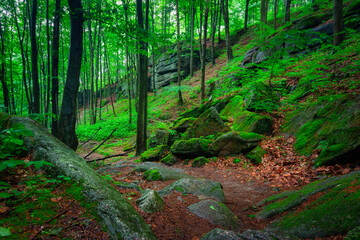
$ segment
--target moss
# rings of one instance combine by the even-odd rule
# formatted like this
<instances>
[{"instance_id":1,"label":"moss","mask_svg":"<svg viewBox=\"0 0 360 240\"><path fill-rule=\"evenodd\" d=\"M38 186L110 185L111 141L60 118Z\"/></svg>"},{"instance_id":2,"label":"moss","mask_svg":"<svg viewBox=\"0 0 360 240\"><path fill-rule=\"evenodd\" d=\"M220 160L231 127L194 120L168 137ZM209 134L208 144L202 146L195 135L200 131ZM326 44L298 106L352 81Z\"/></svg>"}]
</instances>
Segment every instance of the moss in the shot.
<instances>
[{"instance_id":1,"label":"moss","mask_svg":"<svg viewBox=\"0 0 360 240\"><path fill-rule=\"evenodd\" d=\"M303 98L308 95L311 89L311 84L309 83L305 83L298 86L296 88L291 94L289 97L289 100L292 101L296 101Z\"/></svg>"},{"instance_id":2,"label":"moss","mask_svg":"<svg viewBox=\"0 0 360 240\"><path fill-rule=\"evenodd\" d=\"M261 141L264 137L262 135L252 132L236 132L239 134L240 138L241 138L247 141L248 142L257 142Z\"/></svg>"},{"instance_id":3,"label":"moss","mask_svg":"<svg viewBox=\"0 0 360 240\"><path fill-rule=\"evenodd\" d=\"M345 240L356 240L360 239L360 226L356 227L348 232L344 239Z\"/></svg>"},{"instance_id":4,"label":"moss","mask_svg":"<svg viewBox=\"0 0 360 240\"><path fill-rule=\"evenodd\" d=\"M168 154L167 156L161 159L161 163L162 162L168 165L174 165L177 161L175 156L171 154Z\"/></svg>"},{"instance_id":5,"label":"moss","mask_svg":"<svg viewBox=\"0 0 360 240\"><path fill-rule=\"evenodd\" d=\"M149 181L157 181L162 180L162 177L158 169L149 169L145 171L143 175L143 178Z\"/></svg>"},{"instance_id":6,"label":"moss","mask_svg":"<svg viewBox=\"0 0 360 240\"><path fill-rule=\"evenodd\" d=\"M262 158L266 153L265 149L264 151L260 146L257 146L257 147L246 155L251 161L252 163L256 164L260 164L262 160Z\"/></svg>"},{"instance_id":7,"label":"moss","mask_svg":"<svg viewBox=\"0 0 360 240\"><path fill-rule=\"evenodd\" d=\"M124 143L123 147L123 151L129 151L134 149L136 145L136 135L132 137Z\"/></svg>"},{"instance_id":8,"label":"moss","mask_svg":"<svg viewBox=\"0 0 360 240\"><path fill-rule=\"evenodd\" d=\"M336 184L332 186L330 190L327 191L317 200L306 206L304 210L299 213L292 213L273 223L268 227L272 229L280 229L288 233L291 233L301 238L319 238L341 234L345 234L352 229L358 226L360 219L360 191L357 190L360 184L359 176L359 172L355 172L335 181Z\"/></svg>"},{"instance_id":9,"label":"moss","mask_svg":"<svg viewBox=\"0 0 360 240\"><path fill-rule=\"evenodd\" d=\"M345 144L335 144L337 145L332 145L322 150L322 151L314 163L315 167L321 166L324 165L328 165L333 163L333 161L336 161L337 157L343 154L347 150L348 146Z\"/></svg>"},{"instance_id":10,"label":"moss","mask_svg":"<svg viewBox=\"0 0 360 240\"><path fill-rule=\"evenodd\" d=\"M202 138L191 138L193 139L185 140L179 140L174 143L171 148L170 151L174 156L177 156L183 158L192 158L200 156L207 156L211 155L209 151L209 145L213 143L213 141L208 139Z\"/></svg>"},{"instance_id":11,"label":"moss","mask_svg":"<svg viewBox=\"0 0 360 240\"><path fill-rule=\"evenodd\" d=\"M187 129L195 122L196 118L191 117L189 118L182 118L176 122L172 128L172 129L177 131L181 133L185 132L186 130Z\"/></svg>"},{"instance_id":12,"label":"moss","mask_svg":"<svg viewBox=\"0 0 360 240\"><path fill-rule=\"evenodd\" d=\"M156 161L160 160L165 153L165 152L168 148L168 146L166 145L160 145L158 146L150 149L141 154L140 159L142 162L147 161Z\"/></svg>"},{"instance_id":13,"label":"moss","mask_svg":"<svg viewBox=\"0 0 360 240\"><path fill-rule=\"evenodd\" d=\"M193 167L200 167L206 164L207 163L209 163L209 160L207 158L203 157L198 157L194 159L191 165Z\"/></svg>"}]
</instances>

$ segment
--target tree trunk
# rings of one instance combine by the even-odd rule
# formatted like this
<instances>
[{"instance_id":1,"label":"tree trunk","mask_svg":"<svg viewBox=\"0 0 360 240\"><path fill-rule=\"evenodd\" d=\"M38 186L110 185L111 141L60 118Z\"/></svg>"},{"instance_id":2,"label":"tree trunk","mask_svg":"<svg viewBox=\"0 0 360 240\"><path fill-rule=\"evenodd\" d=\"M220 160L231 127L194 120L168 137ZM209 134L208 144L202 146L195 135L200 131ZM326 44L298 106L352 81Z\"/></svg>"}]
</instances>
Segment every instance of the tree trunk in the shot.
<instances>
[{"instance_id":1,"label":"tree trunk","mask_svg":"<svg viewBox=\"0 0 360 240\"><path fill-rule=\"evenodd\" d=\"M47 0L46 3L46 24L47 42L47 90L46 94L47 98L46 99L46 103L44 112L47 114L48 112L49 114L50 100L50 94L51 82L51 78L50 69L51 71L50 64L51 53L50 48L50 36L49 17L49 0ZM45 118L45 126L48 126L48 117L46 114Z\"/></svg>"},{"instance_id":2,"label":"tree trunk","mask_svg":"<svg viewBox=\"0 0 360 240\"><path fill-rule=\"evenodd\" d=\"M147 90L148 90L147 85L147 71L146 60L147 56L146 54L147 50L146 45L143 34L145 29L144 28L144 22L142 8L142 0L136 0L136 7L138 26L140 34L138 37L138 45L140 52L138 58L138 64L137 71L139 87L139 96L138 107L137 124L136 147L136 154L137 156L143 153L146 149L146 132L143 130L146 129L147 120L146 112L147 104L146 106Z\"/></svg>"},{"instance_id":3,"label":"tree trunk","mask_svg":"<svg viewBox=\"0 0 360 240\"><path fill-rule=\"evenodd\" d=\"M249 9L249 4L250 0L246 0L245 13L244 25L244 29L247 30L248 28L248 17L249 13L248 15Z\"/></svg>"},{"instance_id":4,"label":"tree trunk","mask_svg":"<svg viewBox=\"0 0 360 240\"><path fill-rule=\"evenodd\" d=\"M333 23L334 37L334 45L337 46L344 40L344 36L343 31L344 31L343 14L343 0L334 0L333 5Z\"/></svg>"},{"instance_id":5,"label":"tree trunk","mask_svg":"<svg viewBox=\"0 0 360 240\"><path fill-rule=\"evenodd\" d=\"M53 35L52 58L51 67L52 65L52 72L51 70L52 78L52 114L54 115L52 118L52 127L51 131L53 135L57 137L59 136L58 129L58 120L57 116L59 115L59 105L58 101L59 89L59 79L58 75L59 65L59 39L60 17L60 8L61 0L56 0L55 7L54 24ZM84 90L84 94L85 96L85 92ZM84 109L85 111L85 107L84 105Z\"/></svg>"},{"instance_id":6,"label":"tree trunk","mask_svg":"<svg viewBox=\"0 0 360 240\"><path fill-rule=\"evenodd\" d=\"M178 93L179 101L179 105L182 106L183 104L182 94L180 89L181 85L181 58L180 39L180 28L179 11L178 0L176 0L176 10L177 28L177 66L178 82L178 86L179 88Z\"/></svg>"},{"instance_id":7,"label":"tree trunk","mask_svg":"<svg viewBox=\"0 0 360 240\"><path fill-rule=\"evenodd\" d=\"M31 106L32 111L30 112L35 113L40 113L40 89L38 75L38 52L36 40L36 27L37 5L37 0L33 0L32 3L32 8L30 24L30 29L31 51L31 62L32 72L33 90L34 100L32 108Z\"/></svg>"},{"instance_id":8,"label":"tree trunk","mask_svg":"<svg viewBox=\"0 0 360 240\"><path fill-rule=\"evenodd\" d=\"M215 63L215 37L217 25L218 7L217 1L218 1L219 4L219 0L218 0L214 0L213 5L212 3L211 20L211 54L212 64L214 67Z\"/></svg>"},{"instance_id":9,"label":"tree trunk","mask_svg":"<svg viewBox=\"0 0 360 240\"><path fill-rule=\"evenodd\" d=\"M81 67L83 46L83 10L81 0L68 0L69 7L70 13L71 31L70 42L70 49L67 73L65 86L63 96L61 112L60 116L59 125L60 140L62 141L71 148L75 150L78 146L78 142L75 131L76 117L76 107L77 97L79 86L79 80Z\"/></svg>"},{"instance_id":10,"label":"tree trunk","mask_svg":"<svg viewBox=\"0 0 360 240\"><path fill-rule=\"evenodd\" d=\"M206 0L206 3L204 17L204 36L202 56L202 60L201 65L202 63L201 70L201 101L203 102L205 99L205 71L206 53L206 46L207 32L208 14L209 10L208 3L209 0Z\"/></svg>"},{"instance_id":11,"label":"tree trunk","mask_svg":"<svg viewBox=\"0 0 360 240\"><path fill-rule=\"evenodd\" d=\"M226 40L227 61L228 63L234 58L231 46L230 32L229 25L228 5L228 0L221 0L221 5L223 13L224 22L225 26Z\"/></svg>"},{"instance_id":12,"label":"tree trunk","mask_svg":"<svg viewBox=\"0 0 360 240\"><path fill-rule=\"evenodd\" d=\"M10 113L10 103L9 92L6 81L5 62L6 58L5 57L5 52L4 37L1 21L0 23L0 29L1 47L1 63L0 76L0 80L2 85L4 102L5 108L5 112ZM5 28L4 26L4 30L5 32Z\"/></svg>"},{"instance_id":13,"label":"tree trunk","mask_svg":"<svg viewBox=\"0 0 360 240\"><path fill-rule=\"evenodd\" d=\"M277 18L278 6L279 0L274 0L274 29L277 29Z\"/></svg>"},{"instance_id":14,"label":"tree trunk","mask_svg":"<svg viewBox=\"0 0 360 240\"><path fill-rule=\"evenodd\" d=\"M191 36L190 43L190 76L193 77L194 73L194 30L195 12L195 0L192 0L191 3L191 21L190 32Z\"/></svg>"},{"instance_id":15,"label":"tree trunk","mask_svg":"<svg viewBox=\"0 0 360 240\"><path fill-rule=\"evenodd\" d=\"M285 24L290 21L290 16L291 12L290 8L291 10L291 0L286 0L285 11Z\"/></svg>"}]
</instances>

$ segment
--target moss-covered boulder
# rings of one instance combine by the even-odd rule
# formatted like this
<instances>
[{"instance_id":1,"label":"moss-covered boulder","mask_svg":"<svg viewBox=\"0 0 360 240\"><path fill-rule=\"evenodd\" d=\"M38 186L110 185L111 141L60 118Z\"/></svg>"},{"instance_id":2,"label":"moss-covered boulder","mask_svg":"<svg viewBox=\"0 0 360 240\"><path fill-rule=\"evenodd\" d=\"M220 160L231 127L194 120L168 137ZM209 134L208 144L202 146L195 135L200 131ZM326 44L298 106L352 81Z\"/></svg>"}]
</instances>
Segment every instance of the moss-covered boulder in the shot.
<instances>
[{"instance_id":1,"label":"moss-covered boulder","mask_svg":"<svg viewBox=\"0 0 360 240\"><path fill-rule=\"evenodd\" d=\"M256 148L249 152L246 156L247 157L251 160L252 163L256 164L260 164L262 161L262 159L266 153L266 151L259 146L256 147Z\"/></svg>"},{"instance_id":2,"label":"moss-covered boulder","mask_svg":"<svg viewBox=\"0 0 360 240\"><path fill-rule=\"evenodd\" d=\"M299 190L285 194L281 194L281 197L270 197L266 202L269 204L256 216L261 218L273 216L279 214L284 214L287 210L288 214L272 223L266 229L280 230L297 236L301 238L322 238L335 235L345 234L359 225L360 217L360 190L360 171L356 171L343 176L338 176L315 182L305 186ZM311 195L313 200L302 207L298 210L295 208L310 197Z\"/></svg>"},{"instance_id":3,"label":"moss-covered boulder","mask_svg":"<svg viewBox=\"0 0 360 240\"><path fill-rule=\"evenodd\" d=\"M145 212L150 213L161 211L164 207L164 203L162 198L161 197L157 192L153 190L147 189L142 195L139 199L136 200L136 202L141 210Z\"/></svg>"},{"instance_id":4,"label":"moss-covered boulder","mask_svg":"<svg viewBox=\"0 0 360 240\"><path fill-rule=\"evenodd\" d=\"M304 155L310 155L316 149L321 149L320 155L315 161L315 166L327 165L339 163L345 163L354 161L358 161L358 153L360 150L360 97L356 95L349 94L345 95L338 95L322 97L315 102L311 103L306 103L293 112L287 114L282 130L284 134L296 136L297 140L294 146L298 153Z\"/></svg>"},{"instance_id":5,"label":"moss-covered boulder","mask_svg":"<svg viewBox=\"0 0 360 240\"><path fill-rule=\"evenodd\" d=\"M222 185L218 182L213 181L205 179L198 179L184 178L177 181L158 191L161 196L164 196L169 194L173 191L177 191L186 194L192 194L200 196L211 197L223 202L225 201L225 197L224 193L222 189Z\"/></svg>"},{"instance_id":6,"label":"moss-covered boulder","mask_svg":"<svg viewBox=\"0 0 360 240\"><path fill-rule=\"evenodd\" d=\"M215 108L214 107L210 107L207 111L200 116L185 133L186 136L190 138L198 138L202 136L216 135L216 134L220 133L224 133L230 131L230 127L222 120L219 114Z\"/></svg>"},{"instance_id":7,"label":"moss-covered boulder","mask_svg":"<svg viewBox=\"0 0 360 240\"><path fill-rule=\"evenodd\" d=\"M186 174L184 170L172 167L168 167L162 164L153 162L146 162L136 167L133 171L138 172L144 172L144 178L155 181L156 180L169 180L187 178L194 178L191 176ZM147 176L150 176L151 174L151 179Z\"/></svg>"},{"instance_id":8,"label":"moss-covered boulder","mask_svg":"<svg viewBox=\"0 0 360 240\"><path fill-rule=\"evenodd\" d=\"M246 110L259 112L276 110L279 106L279 102L280 100L273 88L261 82L256 82L251 84L244 87L243 90L242 94L244 97L244 106Z\"/></svg>"},{"instance_id":9,"label":"moss-covered boulder","mask_svg":"<svg viewBox=\"0 0 360 240\"><path fill-rule=\"evenodd\" d=\"M169 136L170 134L168 130L162 129L157 129L154 134L154 135L149 138L148 137L147 143L147 147L149 148L153 148L158 146L159 145L168 145L169 140Z\"/></svg>"},{"instance_id":10,"label":"moss-covered boulder","mask_svg":"<svg viewBox=\"0 0 360 240\"><path fill-rule=\"evenodd\" d=\"M183 133L195 122L196 118L195 118L189 117L191 118L182 118L178 121L176 122L172 128L174 130L175 130L180 133Z\"/></svg>"},{"instance_id":11,"label":"moss-covered boulder","mask_svg":"<svg viewBox=\"0 0 360 240\"><path fill-rule=\"evenodd\" d=\"M216 155L221 155L223 156L233 154L238 154L240 153L245 154L254 149L263 138L261 135L254 133L250 133L242 132L238 133L234 132L229 132L224 134L217 138L213 144L209 148L210 152Z\"/></svg>"},{"instance_id":12,"label":"moss-covered boulder","mask_svg":"<svg viewBox=\"0 0 360 240\"><path fill-rule=\"evenodd\" d=\"M10 119L10 115L6 113L0 113L0 131L2 131L8 127L6 126L9 119Z\"/></svg>"},{"instance_id":13,"label":"moss-covered boulder","mask_svg":"<svg viewBox=\"0 0 360 240\"><path fill-rule=\"evenodd\" d=\"M329 13L319 14L309 15L301 19L295 24L295 28L296 28L299 30L303 30L313 28L321 24L330 19L331 19L332 15L332 13L328 12Z\"/></svg>"},{"instance_id":14,"label":"moss-covered boulder","mask_svg":"<svg viewBox=\"0 0 360 240\"><path fill-rule=\"evenodd\" d=\"M161 162L166 164L169 165L174 165L177 161L176 157L174 155L170 154L166 155L163 159L162 157Z\"/></svg>"},{"instance_id":15,"label":"moss-covered boulder","mask_svg":"<svg viewBox=\"0 0 360 240\"><path fill-rule=\"evenodd\" d=\"M194 159L191 165L193 167L199 167L203 166L207 163L209 163L209 160L207 158L203 157L198 157Z\"/></svg>"},{"instance_id":16,"label":"moss-covered boulder","mask_svg":"<svg viewBox=\"0 0 360 240\"><path fill-rule=\"evenodd\" d=\"M344 239L345 240L356 240L360 239L360 225L357 227L356 227L348 232Z\"/></svg>"},{"instance_id":17,"label":"moss-covered boulder","mask_svg":"<svg viewBox=\"0 0 360 240\"><path fill-rule=\"evenodd\" d=\"M232 231L218 228L217 227L200 238L200 240L255 240L299 240L299 238L293 235L287 234L279 231L261 230L247 230L244 232L240 234L241 233L236 233Z\"/></svg>"},{"instance_id":18,"label":"moss-covered boulder","mask_svg":"<svg viewBox=\"0 0 360 240\"><path fill-rule=\"evenodd\" d=\"M142 153L140 157L140 161L144 162L147 161L159 161L163 157L165 153L168 149L168 146L166 145L157 145L159 146L149 149L143 153Z\"/></svg>"},{"instance_id":19,"label":"moss-covered boulder","mask_svg":"<svg viewBox=\"0 0 360 240\"><path fill-rule=\"evenodd\" d=\"M294 91L290 93L289 100L292 101L296 101L303 98L309 94L311 89L311 83L307 82L308 83L299 83L298 87L297 85Z\"/></svg>"},{"instance_id":20,"label":"moss-covered boulder","mask_svg":"<svg viewBox=\"0 0 360 240\"><path fill-rule=\"evenodd\" d=\"M237 232L243 229L237 217L225 204L212 200L208 199L191 205L187 208L190 212L200 217L205 219L214 224L219 225L224 228L232 230L237 231Z\"/></svg>"},{"instance_id":21,"label":"moss-covered boulder","mask_svg":"<svg viewBox=\"0 0 360 240\"><path fill-rule=\"evenodd\" d=\"M197 118L204 113L211 107L213 107L219 112L221 112L231 99L232 98L224 98L226 99L219 100L213 101L215 102L210 102L199 107L194 108L185 112L180 114L180 118L175 122L179 121L184 118Z\"/></svg>"},{"instance_id":22,"label":"moss-covered boulder","mask_svg":"<svg viewBox=\"0 0 360 240\"><path fill-rule=\"evenodd\" d=\"M254 132L260 134L264 134L268 135L272 133L272 129L273 121L271 117L265 115L261 115L256 113L247 111L244 106L244 102L242 96L235 96L223 110L221 113L221 116L225 116L233 119L233 122L231 128L236 131Z\"/></svg>"},{"instance_id":23,"label":"moss-covered boulder","mask_svg":"<svg viewBox=\"0 0 360 240\"><path fill-rule=\"evenodd\" d=\"M123 147L123 151L127 152L128 151L134 150L136 146L136 135L135 135L129 139L124 143Z\"/></svg>"},{"instance_id":24,"label":"moss-covered boulder","mask_svg":"<svg viewBox=\"0 0 360 240\"><path fill-rule=\"evenodd\" d=\"M193 158L201 156L211 156L211 154L209 151L209 146L213 141L207 139L201 138L191 138L193 139L185 140L179 140L174 143L170 149L171 154L178 157L183 158Z\"/></svg>"}]
</instances>

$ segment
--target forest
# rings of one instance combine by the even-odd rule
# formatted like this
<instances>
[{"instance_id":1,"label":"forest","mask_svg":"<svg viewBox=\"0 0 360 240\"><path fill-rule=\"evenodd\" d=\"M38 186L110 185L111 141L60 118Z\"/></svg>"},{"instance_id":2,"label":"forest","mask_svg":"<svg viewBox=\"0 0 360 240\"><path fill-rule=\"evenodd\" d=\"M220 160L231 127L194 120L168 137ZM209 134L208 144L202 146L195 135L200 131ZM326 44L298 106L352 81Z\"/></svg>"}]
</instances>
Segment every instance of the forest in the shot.
<instances>
[{"instance_id":1,"label":"forest","mask_svg":"<svg viewBox=\"0 0 360 240\"><path fill-rule=\"evenodd\" d=\"M177 239L181 240L252 239L360 239L360 8L359 0L88 0L3 0L0 6L0 239Z\"/></svg>"}]
</instances>

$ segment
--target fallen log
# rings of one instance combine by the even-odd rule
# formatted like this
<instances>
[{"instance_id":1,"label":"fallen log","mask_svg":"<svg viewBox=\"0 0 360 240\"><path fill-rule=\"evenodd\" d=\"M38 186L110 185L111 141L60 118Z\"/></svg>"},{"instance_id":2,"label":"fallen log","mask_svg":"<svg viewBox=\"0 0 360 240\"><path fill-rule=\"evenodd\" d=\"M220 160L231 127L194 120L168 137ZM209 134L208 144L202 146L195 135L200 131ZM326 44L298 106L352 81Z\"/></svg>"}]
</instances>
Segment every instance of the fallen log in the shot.
<instances>
[{"instance_id":1,"label":"fallen log","mask_svg":"<svg viewBox=\"0 0 360 240\"><path fill-rule=\"evenodd\" d=\"M117 129L118 128L115 128L108 137L104 140L94 149L88 154L83 158L86 158L92 154L93 153L105 143L113 134Z\"/></svg>"}]
</instances>

